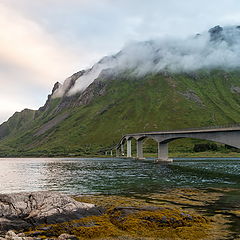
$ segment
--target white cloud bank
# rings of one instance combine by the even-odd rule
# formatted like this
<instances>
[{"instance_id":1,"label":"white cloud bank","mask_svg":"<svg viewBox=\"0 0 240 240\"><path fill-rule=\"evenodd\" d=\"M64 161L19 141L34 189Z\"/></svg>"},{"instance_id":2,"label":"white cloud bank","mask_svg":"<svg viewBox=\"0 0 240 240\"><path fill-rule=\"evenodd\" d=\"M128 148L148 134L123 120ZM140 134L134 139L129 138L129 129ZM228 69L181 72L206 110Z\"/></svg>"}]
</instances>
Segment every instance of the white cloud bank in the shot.
<instances>
[{"instance_id":1,"label":"white cloud bank","mask_svg":"<svg viewBox=\"0 0 240 240\"><path fill-rule=\"evenodd\" d=\"M60 71L62 75L66 74L66 69L64 73L63 67L66 61L73 62L74 57L65 49L60 46L55 40L36 23L22 16L13 9L8 8L1 4L0 5L0 53L1 61L11 63L11 65L21 69L26 69L33 74L33 76L39 75L42 79L42 81L36 80L39 85L43 84L49 86L49 79L56 79L56 73ZM34 81L33 77L30 81Z\"/></svg>"},{"instance_id":2,"label":"white cloud bank","mask_svg":"<svg viewBox=\"0 0 240 240\"><path fill-rule=\"evenodd\" d=\"M240 67L240 26L223 27L217 26L208 31L185 39L180 39L172 38L132 43L128 45L116 55L103 58L101 61L94 65L92 69L88 71L76 81L74 86L67 92L67 95L71 95L84 90L96 79L103 70L108 69L112 69L116 72L120 72L129 69L134 70L133 73L140 76L149 73L155 73L163 71L178 72L187 72L202 69L221 68L228 69ZM66 83L55 92L55 97L60 97L65 93L64 88L68 87L68 79Z\"/></svg>"}]
</instances>

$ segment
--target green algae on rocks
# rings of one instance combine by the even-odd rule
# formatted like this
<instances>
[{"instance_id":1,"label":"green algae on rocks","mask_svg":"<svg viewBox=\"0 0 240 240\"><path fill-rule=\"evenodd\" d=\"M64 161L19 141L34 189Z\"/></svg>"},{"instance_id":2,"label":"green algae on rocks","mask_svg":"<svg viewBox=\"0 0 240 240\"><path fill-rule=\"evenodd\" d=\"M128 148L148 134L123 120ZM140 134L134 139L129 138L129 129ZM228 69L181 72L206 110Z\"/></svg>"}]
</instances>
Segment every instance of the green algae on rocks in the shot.
<instances>
[{"instance_id":1,"label":"green algae on rocks","mask_svg":"<svg viewBox=\"0 0 240 240\"><path fill-rule=\"evenodd\" d=\"M75 197L75 199L82 202L93 203L104 208L104 214L100 216L91 216L84 218L67 222L51 225L43 225L27 233L29 235L38 233L42 238L55 238L64 233L74 235L80 239L164 239L216 239L226 239L229 234L227 227L228 220L221 214L217 214L213 216L209 216L203 212L196 211L194 207L198 206L203 208L217 201L222 194L217 190L208 191L195 189L175 189L164 193L154 194L147 196L134 196L130 197L118 196L105 196L101 195L81 196Z\"/></svg>"}]
</instances>

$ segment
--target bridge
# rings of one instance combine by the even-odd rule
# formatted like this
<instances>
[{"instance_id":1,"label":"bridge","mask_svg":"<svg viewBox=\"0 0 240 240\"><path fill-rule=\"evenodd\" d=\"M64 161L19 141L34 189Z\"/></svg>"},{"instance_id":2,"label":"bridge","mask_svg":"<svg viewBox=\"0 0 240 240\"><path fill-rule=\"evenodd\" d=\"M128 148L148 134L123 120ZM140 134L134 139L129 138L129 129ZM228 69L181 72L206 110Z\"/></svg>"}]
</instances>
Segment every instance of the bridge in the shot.
<instances>
[{"instance_id":1,"label":"bridge","mask_svg":"<svg viewBox=\"0 0 240 240\"><path fill-rule=\"evenodd\" d=\"M130 158L132 157L132 147L131 140L134 139L136 140L136 148L137 152L136 157L138 159L144 159L143 152L143 143L144 139L152 139L156 141L158 146L158 161L169 162L173 160L168 158L168 143L175 140L183 138L191 138L212 141L231 146L240 149L240 125L228 127L217 127L197 128L177 130L168 131L152 132L141 133L127 134L123 136L119 142L116 147L116 156L119 157L124 155L124 146L126 142L127 148L127 157Z\"/></svg>"}]
</instances>

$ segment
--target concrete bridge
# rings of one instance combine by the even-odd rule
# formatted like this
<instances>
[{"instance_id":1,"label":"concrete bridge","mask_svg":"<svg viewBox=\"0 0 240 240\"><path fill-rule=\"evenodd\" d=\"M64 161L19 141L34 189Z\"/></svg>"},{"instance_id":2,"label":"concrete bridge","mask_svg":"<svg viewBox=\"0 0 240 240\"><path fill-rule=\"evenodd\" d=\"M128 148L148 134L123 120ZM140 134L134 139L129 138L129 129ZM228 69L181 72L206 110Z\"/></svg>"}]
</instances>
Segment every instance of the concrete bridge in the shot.
<instances>
[{"instance_id":1,"label":"concrete bridge","mask_svg":"<svg viewBox=\"0 0 240 240\"><path fill-rule=\"evenodd\" d=\"M168 158L168 143L175 140L183 138L191 138L204 140L208 140L235 147L240 149L240 126L224 127L216 127L202 128L175 130L171 131L151 132L142 133L128 134L122 137L120 141L116 147L116 156L119 157L124 155L124 146L126 142L127 148L127 157L130 158L132 157L131 142L132 138L136 140L137 159L144 159L143 152L143 143L144 139L152 139L156 141L158 145L158 161L168 162L173 160Z\"/></svg>"}]
</instances>

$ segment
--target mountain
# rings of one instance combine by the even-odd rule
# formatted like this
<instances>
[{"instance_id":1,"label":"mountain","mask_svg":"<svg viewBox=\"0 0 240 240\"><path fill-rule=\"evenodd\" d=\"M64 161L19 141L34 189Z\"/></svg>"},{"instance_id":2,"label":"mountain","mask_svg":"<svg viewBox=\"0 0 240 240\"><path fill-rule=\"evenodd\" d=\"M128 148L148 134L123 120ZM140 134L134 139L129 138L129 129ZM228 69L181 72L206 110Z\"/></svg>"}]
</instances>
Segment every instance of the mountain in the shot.
<instances>
[{"instance_id":1,"label":"mountain","mask_svg":"<svg viewBox=\"0 0 240 240\"><path fill-rule=\"evenodd\" d=\"M77 72L70 77L62 84L56 83L44 106L35 111L26 109L19 113L15 113L9 120L0 126L0 156L40 156L100 154L117 142L123 134L138 132L197 127L235 123L240 122L240 70L239 65L240 61L240 27L236 26L226 27L217 26L204 33L199 34L184 40L160 40L136 43L131 44L115 55L103 58L90 69Z\"/></svg>"}]
</instances>

